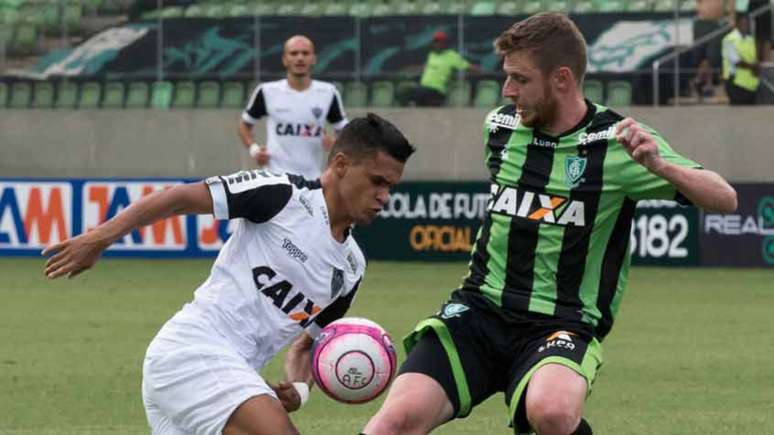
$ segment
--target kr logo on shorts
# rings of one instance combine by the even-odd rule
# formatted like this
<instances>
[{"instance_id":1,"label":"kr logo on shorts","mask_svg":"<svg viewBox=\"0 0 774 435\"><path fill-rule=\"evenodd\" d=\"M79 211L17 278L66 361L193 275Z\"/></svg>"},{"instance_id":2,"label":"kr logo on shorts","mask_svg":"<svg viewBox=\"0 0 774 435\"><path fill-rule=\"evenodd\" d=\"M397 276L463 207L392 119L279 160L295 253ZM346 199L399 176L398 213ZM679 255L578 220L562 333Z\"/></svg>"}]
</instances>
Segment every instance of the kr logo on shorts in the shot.
<instances>
[{"instance_id":1,"label":"kr logo on shorts","mask_svg":"<svg viewBox=\"0 0 774 435\"><path fill-rule=\"evenodd\" d=\"M577 335L573 333L566 331L558 331L553 333L546 338L546 342L538 348L538 353L541 353L547 350L554 348L559 348L566 349L571 351L575 349L575 344L572 337Z\"/></svg>"},{"instance_id":2,"label":"kr logo on shorts","mask_svg":"<svg viewBox=\"0 0 774 435\"><path fill-rule=\"evenodd\" d=\"M439 316L444 319L449 319L455 317L460 317L460 314L470 309L467 306L459 303L451 303L444 306Z\"/></svg>"}]
</instances>

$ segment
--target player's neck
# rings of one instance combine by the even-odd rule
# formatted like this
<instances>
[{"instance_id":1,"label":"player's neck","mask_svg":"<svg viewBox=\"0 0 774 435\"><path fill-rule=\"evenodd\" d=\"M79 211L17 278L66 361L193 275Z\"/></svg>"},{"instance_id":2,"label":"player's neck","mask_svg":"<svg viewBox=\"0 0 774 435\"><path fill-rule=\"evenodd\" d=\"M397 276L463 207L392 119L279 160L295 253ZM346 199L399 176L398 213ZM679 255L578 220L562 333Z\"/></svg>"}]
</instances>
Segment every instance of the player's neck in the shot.
<instances>
[{"instance_id":1,"label":"player's neck","mask_svg":"<svg viewBox=\"0 0 774 435\"><path fill-rule=\"evenodd\" d=\"M558 108L559 112L555 122L542 129L547 133L557 136L577 126L587 114L588 108L582 94L575 93L571 96L564 100L560 98Z\"/></svg>"},{"instance_id":2,"label":"player's neck","mask_svg":"<svg viewBox=\"0 0 774 435\"><path fill-rule=\"evenodd\" d=\"M303 76L295 76L288 74L286 78L288 83L289 87L297 91L303 91L307 89L311 86L311 80L312 82L311 76L307 75Z\"/></svg>"},{"instance_id":3,"label":"player's neck","mask_svg":"<svg viewBox=\"0 0 774 435\"><path fill-rule=\"evenodd\" d=\"M342 244L346 238L347 232L353 222L346 216L341 213L343 209L343 204L341 204L341 199L337 194L337 190L333 185L336 181L332 173L326 170L321 175L320 180L322 187L324 199L326 203L331 234L334 239Z\"/></svg>"}]
</instances>

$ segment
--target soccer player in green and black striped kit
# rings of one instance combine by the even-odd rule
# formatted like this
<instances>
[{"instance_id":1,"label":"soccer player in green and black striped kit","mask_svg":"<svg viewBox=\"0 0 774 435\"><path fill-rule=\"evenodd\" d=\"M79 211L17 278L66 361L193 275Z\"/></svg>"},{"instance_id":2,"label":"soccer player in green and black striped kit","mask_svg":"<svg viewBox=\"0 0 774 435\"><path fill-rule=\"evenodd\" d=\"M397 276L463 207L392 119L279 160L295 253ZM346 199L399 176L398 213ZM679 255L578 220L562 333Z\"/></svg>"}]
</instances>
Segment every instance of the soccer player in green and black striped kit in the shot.
<instances>
[{"instance_id":1,"label":"soccer player in green and black striped kit","mask_svg":"<svg viewBox=\"0 0 774 435\"><path fill-rule=\"evenodd\" d=\"M565 15L543 12L513 25L494 41L507 77L502 92L515 103L491 111L484 123L485 157L492 185L489 209L475 243L468 276L437 314L421 322L406 340L409 353L382 407L363 430L366 435L423 434L452 419L466 417L473 407L497 392L503 392L515 432L545 435L590 434L592 429L582 417L583 406L602 360L601 340L609 333L626 285L629 257L628 244L635 205L639 199L673 199L725 214L736 208L736 193L722 177L677 154L654 130L583 98L581 87L586 65L586 43L575 25Z\"/></svg>"}]
</instances>

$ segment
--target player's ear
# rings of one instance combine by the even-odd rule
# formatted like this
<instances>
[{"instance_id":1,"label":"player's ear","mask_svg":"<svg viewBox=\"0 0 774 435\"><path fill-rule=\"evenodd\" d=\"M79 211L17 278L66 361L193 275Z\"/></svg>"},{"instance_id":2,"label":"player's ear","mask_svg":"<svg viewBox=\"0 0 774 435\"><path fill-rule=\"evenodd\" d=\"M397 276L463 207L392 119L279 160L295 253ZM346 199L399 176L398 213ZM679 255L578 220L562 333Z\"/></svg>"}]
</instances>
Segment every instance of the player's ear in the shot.
<instances>
[{"instance_id":1,"label":"player's ear","mask_svg":"<svg viewBox=\"0 0 774 435\"><path fill-rule=\"evenodd\" d=\"M558 90L565 91L576 86L574 74L570 68L565 66L561 66L554 71L551 75L551 79Z\"/></svg>"},{"instance_id":2,"label":"player's ear","mask_svg":"<svg viewBox=\"0 0 774 435\"><path fill-rule=\"evenodd\" d=\"M339 151L333 157L331 163L335 174L340 177L343 177L346 173L351 162L349 157L345 154Z\"/></svg>"}]
</instances>

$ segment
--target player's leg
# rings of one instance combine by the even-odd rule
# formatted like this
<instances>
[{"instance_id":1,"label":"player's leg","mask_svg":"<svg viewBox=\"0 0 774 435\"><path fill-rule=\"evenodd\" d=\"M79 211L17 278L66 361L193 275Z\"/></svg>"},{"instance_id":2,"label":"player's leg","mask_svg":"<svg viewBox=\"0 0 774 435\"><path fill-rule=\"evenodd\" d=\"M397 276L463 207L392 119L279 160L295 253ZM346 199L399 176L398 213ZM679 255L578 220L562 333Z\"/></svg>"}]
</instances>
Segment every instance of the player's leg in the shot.
<instances>
[{"instance_id":1,"label":"player's leg","mask_svg":"<svg viewBox=\"0 0 774 435\"><path fill-rule=\"evenodd\" d=\"M515 360L510 370L511 382L506 392L506 397L516 433L525 433L532 429L541 435L564 434L591 434L591 428L582 418L584 404L598 369L602 363L601 346L597 340L580 333L553 330L554 332L544 334L531 342L523 356Z\"/></svg>"},{"instance_id":2,"label":"player's leg","mask_svg":"<svg viewBox=\"0 0 774 435\"><path fill-rule=\"evenodd\" d=\"M237 407L227 422L223 430L223 435L295 435L299 433L292 424L280 401L269 395L261 395L249 399Z\"/></svg>"},{"instance_id":3,"label":"player's leg","mask_svg":"<svg viewBox=\"0 0 774 435\"><path fill-rule=\"evenodd\" d=\"M380 410L367 424L363 433L369 435L416 434L427 434L434 428L449 420L454 412L454 408L441 383L453 385L453 379L447 358L443 358L444 350L440 342L433 332L429 332L413 347L401 369L401 373L396 377Z\"/></svg>"}]
</instances>

